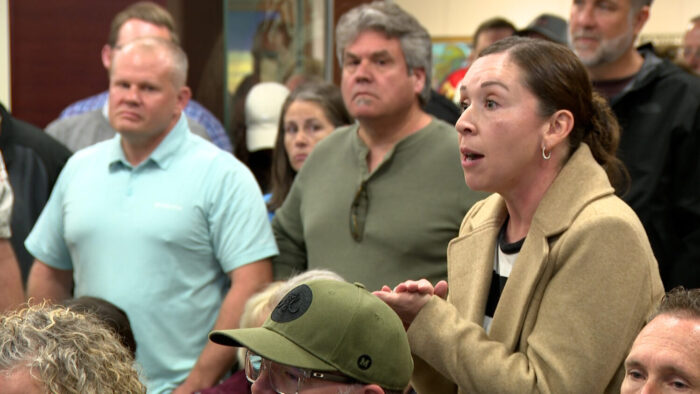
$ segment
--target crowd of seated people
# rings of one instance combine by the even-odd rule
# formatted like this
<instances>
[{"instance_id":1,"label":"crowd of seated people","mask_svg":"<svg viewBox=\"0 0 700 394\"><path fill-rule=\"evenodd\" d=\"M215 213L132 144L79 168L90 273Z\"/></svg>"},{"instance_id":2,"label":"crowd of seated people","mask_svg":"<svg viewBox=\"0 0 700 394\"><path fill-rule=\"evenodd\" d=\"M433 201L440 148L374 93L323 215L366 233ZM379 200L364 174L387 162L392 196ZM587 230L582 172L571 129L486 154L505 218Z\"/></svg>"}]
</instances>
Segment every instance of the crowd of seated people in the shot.
<instances>
[{"instance_id":1,"label":"crowd of seated people","mask_svg":"<svg viewBox=\"0 0 700 394\"><path fill-rule=\"evenodd\" d=\"M16 119L0 106L0 393L280 393L312 391L323 393L521 393L526 392L633 393L662 388L700 390L700 160L700 78L690 70L697 68L698 18L691 20L676 65L647 44L635 48L634 42L651 14L652 0L611 0L616 6L604 8L598 0L574 1L568 19L545 12L520 30L502 17L487 20L476 29L474 48L451 91L460 117L451 125L435 113L430 34L417 19L390 0L357 5L339 18L334 36L341 72L339 86L311 77L288 88L277 82L251 83L246 96L246 160L237 160L225 132L192 112L192 93L187 84L188 60L168 11L152 2L137 2L116 15L102 57L110 79L97 107L54 121L45 134ZM270 148L266 165L252 165L259 147Z\"/></svg>"}]
</instances>

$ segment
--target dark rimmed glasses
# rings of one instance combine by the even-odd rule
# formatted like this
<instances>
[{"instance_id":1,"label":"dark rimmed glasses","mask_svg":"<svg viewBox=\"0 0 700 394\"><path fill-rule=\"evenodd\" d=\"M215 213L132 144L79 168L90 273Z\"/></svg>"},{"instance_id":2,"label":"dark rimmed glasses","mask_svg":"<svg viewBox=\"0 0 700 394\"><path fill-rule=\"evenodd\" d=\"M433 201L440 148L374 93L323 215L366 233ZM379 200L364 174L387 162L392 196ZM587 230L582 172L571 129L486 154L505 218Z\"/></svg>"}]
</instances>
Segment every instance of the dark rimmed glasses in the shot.
<instances>
[{"instance_id":1,"label":"dark rimmed glasses","mask_svg":"<svg viewBox=\"0 0 700 394\"><path fill-rule=\"evenodd\" d=\"M245 364L245 374L248 381L254 383L260 376L263 370L267 371L270 386L277 394L290 394L299 393L303 384L310 379L317 379L340 383L351 384L358 383L356 380L349 377L331 374L324 372L316 371L280 364L267 359L248 350L246 353Z\"/></svg>"}]
</instances>

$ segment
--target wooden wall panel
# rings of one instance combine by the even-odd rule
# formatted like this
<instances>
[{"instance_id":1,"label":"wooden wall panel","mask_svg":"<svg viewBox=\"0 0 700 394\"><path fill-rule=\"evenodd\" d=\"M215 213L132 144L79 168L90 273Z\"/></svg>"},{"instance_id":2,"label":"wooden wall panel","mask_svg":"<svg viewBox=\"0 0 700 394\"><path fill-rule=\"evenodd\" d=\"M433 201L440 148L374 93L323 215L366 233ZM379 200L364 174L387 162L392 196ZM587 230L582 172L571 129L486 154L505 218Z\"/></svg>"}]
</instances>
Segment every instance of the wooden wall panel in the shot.
<instances>
[{"instance_id":1,"label":"wooden wall panel","mask_svg":"<svg viewBox=\"0 0 700 394\"><path fill-rule=\"evenodd\" d=\"M9 5L11 82L12 86L12 108L15 116L43 128L59 115L60 111L74 101L97 93L106 89L108 85L107 75L100 59L101 48L106 42L111 18L134 0L111 0L107 1L85 0L10 0ZM165 0L155 1L165 6Z\"/></svg>"},{"instance_id":2,"label":"wooden wall panel","mask_svg":"<svg viewBox=\"0 0 700 394\"><path fill-rule=\"evenodd\" d=\"M225 85L224 81L225 59L225 52L223 36L223 3L219 1L212 1L196 2L185 0L178 0L181 4L181 18L178 22L182 31L182 46L188 55L189 61L188 84L192 89L194 98L207 108L223 123L224 117L224 103Z\"/></svg>"}]
</instances>

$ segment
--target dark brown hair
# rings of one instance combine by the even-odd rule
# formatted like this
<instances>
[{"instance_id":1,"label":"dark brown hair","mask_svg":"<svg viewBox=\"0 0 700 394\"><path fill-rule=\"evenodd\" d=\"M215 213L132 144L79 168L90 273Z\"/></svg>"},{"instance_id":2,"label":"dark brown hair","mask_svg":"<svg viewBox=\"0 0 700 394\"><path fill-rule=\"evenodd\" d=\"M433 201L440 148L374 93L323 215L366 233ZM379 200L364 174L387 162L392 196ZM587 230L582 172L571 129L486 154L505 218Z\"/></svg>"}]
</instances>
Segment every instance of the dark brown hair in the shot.
<instances>
[{"instance_id":1,"label":"dark brown hair","mask_svg":"<svg viewBox=\"0 0 700 394\"><path fill-rule=\"evenodd\" d=\"M90 313L94 315L115 333L120 341L129 351L133 357L135 357L136 345L129 319L124 311L115 305L101 298L86 296L67 300L63 302L64 306L71 310L82 313Z\"/></svg>"},{"instance_id":2,"label":"dark brown hair","mask_svg":"<svg viewBox=\"0 0 700 394\"><path fill-rule=\"evenodd\" d=\"M148 1L141 1L133 4L116 14L112 21L108 38L108 45L112 47L116 46L120 29L129 19L138 19L152 24L158 26L165 27L169 30L172 42L179 45L179 39L175 31L175 26L174 21L170 13L158 4Z\"/></svg>"},{"instance_id":3,"label":"dark brown hair","mask_svg":"<svg viewBox=\"0 0 700 394\"><path fill-rule=\"evenodd\" d=\"M667 314L680 317L685 317L697 319L700 319L700 289L686 289L682 286L679 286L666 293L660 303L656 311L649 320L661 314Z\"/></svg>"},{"instance_id":4,"label":"dark brown hair","mask_svg":"<svg viewBox=\"0 0 700 394\"><path fill-rule=\"evenodd\" d=\"M319 106L329 121L336 127L353 123L353 119L345 107L340 90L337 86L327 82L308 82L299 86L289 94L283 105L278 125L278 130L272 160L272 174L271 181L272 196L268 204L268 210L273 211L280 207L288 194L296 174L289 162L289 158L284 145L284 118L287 110L293 101L305 101L313 103Z\"/></svg>"},{"instance_id":5,"label":"dark brown hair","mask_svg":"<svg viewBox=\"0 0 700 394\"><path fill-rule=\"evenodd\" d=\"M510 29L514 34L517 30L511 22L506 19L502 17L495 17L487 20L481 23L477 28L472 37L472 49L475 49L477 44L478 38L483 32L490 30L501 30Z\"/></svg>"},{"instance_id":6,"label":"dark brown hair","mask_svg":"<svg viewBox=\"0 0 700 394\"><path fill-rule=\"evenodd\" d=\"M623 163L615 156L620 137L620 128L616 118L605 99L593 91L587 71L576 55L567 47L544 40L513 36L496 42L481 52L480 57L498 53L507 53L509 57L520 69L524 76L523 84L538 98L540 117L547 117L562 109L570 111L574 118L574 126L568 138L570 155L584 142L589 146L595 159L605 170L611 183L618 192L625 191L629 182L629 176Z\"/></svg>"}]
</instances>

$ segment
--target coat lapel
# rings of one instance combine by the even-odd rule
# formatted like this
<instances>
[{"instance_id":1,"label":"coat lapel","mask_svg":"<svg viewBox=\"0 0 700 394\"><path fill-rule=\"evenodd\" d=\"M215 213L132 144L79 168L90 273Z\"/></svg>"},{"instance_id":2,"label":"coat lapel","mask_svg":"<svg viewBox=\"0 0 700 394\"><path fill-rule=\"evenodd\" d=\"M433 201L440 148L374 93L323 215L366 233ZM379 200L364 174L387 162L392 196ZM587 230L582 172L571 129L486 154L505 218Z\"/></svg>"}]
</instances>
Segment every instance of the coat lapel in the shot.
<instances>
[{"instance_id":1,"label":"coat lapel","mask_svg":"<svg viewBox=\"0 0 700 394\"><path fill-rule=\"evenodd\" d=\"M489 336L493 339L505 344L510 350L515 350L518 344L524 321L528 312L532 312L531 304L533 295L538 283L541 279L548 263L549 245L544 234L531 229L516 260L508 280L499 300L490 329Z\"/></svg>"},{"instance_id":2,"label":"coat lapel","mask_svg":"<svg viewBox=\"0 0 700 394\"><path fill-rule=\"evenodd\" d=\"M451 303L457 307L463 317L479 325L483 324L485 310L493 268L494 253L498 232L506 216L505 205L500 196L492 195L484 203L481 209L475 213L471 221L471 228L462 229L460 236L449 243L447 252L448 260L448 282L450 288L458 289L459 291L450 292L449 297Z\"/></svg>"}]
</instances>

